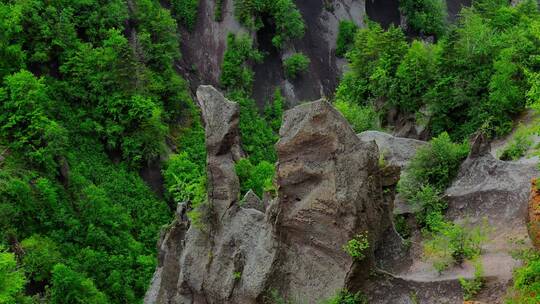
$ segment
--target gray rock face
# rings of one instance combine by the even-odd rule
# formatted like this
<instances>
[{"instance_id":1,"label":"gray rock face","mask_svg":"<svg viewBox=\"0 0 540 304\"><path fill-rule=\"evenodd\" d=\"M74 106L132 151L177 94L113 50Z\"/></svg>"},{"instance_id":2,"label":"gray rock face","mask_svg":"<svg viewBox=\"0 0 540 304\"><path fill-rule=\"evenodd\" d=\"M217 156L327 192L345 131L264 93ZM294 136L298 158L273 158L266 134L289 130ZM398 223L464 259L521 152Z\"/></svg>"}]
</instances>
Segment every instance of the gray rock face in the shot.
<instances>
[{"instance_id":1,"label":"gray rock face","mask_svg":"<svg viewBox=\"0 0 540 304\"><path fill-rule=\"evenodd\" d=\"M403 168L414 156L418 148L426 144L427 142L409 138L397 137L390 134L378 131L366 131L357 135L363 141L375 141L379 149L380 153L382 153L385 161L391 165L395 165Z\"/></svg>"},{"instance_id":2,"label":"gray rock face","mask_svg":"<svg viewBox=\"0 0 540 304\"><path fill-rule=\"evenodd\" d=\"M238 200L239 188L233 165L239 151L237 122L238 108L211 87L201 87L197 93L202 110L207 133L210 210L206 229L200 230L180 216L160 241L159 265L144 303L182 304L215 303L261 303L267 292L275 289L284 297L314 303L332 295L337 290L361 282L368 276L373 257L372 251L376 250L382 233L390 226L389 207L383 203L380 174L377 163L378 151L374 144L362 142L338 112L324 100L302 105L286 112L277 147L279 160L277 169L278 197L270 201L265 211L241 207ZM363 263L356 263L343 251L342 246L357 234L367 231L370 242L370 249Z\"/></svg>"},{"instance_id":3,"label":"gray rock face","mask_svg":"<svg viewBox=\"0 0 540 304\"><path fill-rule=\"evenodd\" d=\"M280 239L279 275L275 278L279 283L281 292L291 298L298 298L310 303L314 303L330 296L338 289L348 285L350 279L360 273L368 275L368 263L362 263L361 267L353 267L353 260L343 251L342 246L357 234L368 231L371 247L376 248L382 232L389 224L388 209L383 202L381 189L380 172L377 164L378 150L375 144L362 142L342 117L326 100L303 104L286 112L284 118L284 123L280 131L280 141L276 144L279 160L277 178L279 186L279 215L276 229Z\"/></svg>"},{"instance_id":4,"label":"gray rock face","mask_svg":"<svg viewBox=\"0 0 540 304\"><path fill-rule=\"evenodd\" d=\"M500 161L492 156L484 147L484 153L477 153L477 149L473 149L473 153L462 163L458 175L446 193L449 204L449 209L446 213L452 218L462 218L466 216L477 218L487 217L496 226L508 226L512 223L525 223L528 198L530 191L530 180L537 175L536 165L525 163Z\"/></svg>"},{"instance_id":5,"label":"gray rock face","mask_svg":"<svg viewBox=\"0 0 540 304\"><path fill-rule=\"evenodd\" d=\"M202 111L203 120L206 128L207 166L209 185L208 191L213 201L213 206L219 217L223 216L224 212L235 202L238 200L239 190L239 182L234 169L235 162L242 156L238 126L239 122L239 105L226 99L225 99L221 93L211 86L200 86L197 92L197 97L199 105Z\"/></svg>"},{"instance_id":6,"label":"gray rock face","mask_svg":"<svg viewBox=\"0 0 540 304\"><path fill-rule=\"evenodd\" d=\"M264 213L266 211L266 207L261 199L251 190L249 190L245 195L241 203L242 208L249 209L254 209L260 211Z\"/></svg>"}]
</instances>

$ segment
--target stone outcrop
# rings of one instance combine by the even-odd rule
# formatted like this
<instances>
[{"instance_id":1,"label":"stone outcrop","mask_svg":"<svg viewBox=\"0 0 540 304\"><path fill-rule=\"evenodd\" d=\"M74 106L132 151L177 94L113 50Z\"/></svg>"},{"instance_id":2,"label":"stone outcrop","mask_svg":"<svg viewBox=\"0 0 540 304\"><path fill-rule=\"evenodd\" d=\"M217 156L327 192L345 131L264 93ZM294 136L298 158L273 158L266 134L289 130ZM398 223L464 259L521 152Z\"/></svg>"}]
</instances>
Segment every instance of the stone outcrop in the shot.
<instances>
[{"instance_id":1,"label":"stone outcrop","mask_svg":"<svg viewBox=\"0 0 540 304\"><path fill-rule=\"evenodd\" d=\"M382 155L385 162L388 162L388 164L398 166L402 168L413 158L418 148L426 144L428 142L409 138L397 137L387 133L378 131L365 131L357 135L363 141L375 141L379 149L379 151Z\"/></svg>"},{"instance_id":2,"label":"stone outcrop","mask_svg":"<svg viewBox=\"0 0 540 304\"><path fill-rule=\"evenodd\" d=\"M530 180L537 175L536 165L532 163L509 162L496 159L489 152L489 144L483 137L477 137L471 148L471 152L469 156L461 165L457 176L446 192L449 208L446 214L453 219L458 219L467 217L480 220L485 217L495 226L507 230L517 226L524 227L527 213L527 203L530 191Z\"/></svg>"},{"instance_id":3,"label":"stone outcrop","mask_svg":"<svg viewBox=\"0 0 540 304\"><path fill-rule=\"evenodd\" d=\"M235 160L242 155L239 144L238 127L238 107L211 87L202 86L197 93L207 132L209 203L204 213L205 225L196 227L185 218L187 204L180 205L176 220L162 237L159 246L159 264L144 303L182 304L186 303L262 303L269 290L275 290L285 298L300 299L308 303L315 303L334 294L336 290L347 287L356 289L368 274L373 261L373 252L380 242L381 235L390 225L389 208L382 199L380 171L377 164L378 152L376 144L362 142L338 112L324 100L304 104L286 112L277 147L278 156L277 177L278 197L269 201L265 209L250 207L261 202L254 194L247 197L250 201L248 205L240 204L238 180L233 167ZM342 246L355 235L364 232L368 233L370 244L366 259L356 263L343 251Z\"/></svg>"},{"instance_id":4,"label":"stone outcrop","mask_svg":"<svg viewBox=\"0 0 540 304\"><path fill-rule=\"evenodd\" d=\"M383 205L380 181L380 174L377 162L378 150L375 144L362 142L356 135L342 116L327 102L323 100L300 105L285 113L283 126L280 131L280 139L276 146L279 160L277 171L277 180L279 187L279 215L276 228L280 245L278 274L274 278L282 293L292 298L304 299L307 303L313 303L332 295L335 291L348 285L351 279L360 275L368 275L369 263L356 264L342 249L343 245L357 234L368 231L371 247L376 248L382 233L390 223L388 206Z\"/></svg>"}]
</instances>

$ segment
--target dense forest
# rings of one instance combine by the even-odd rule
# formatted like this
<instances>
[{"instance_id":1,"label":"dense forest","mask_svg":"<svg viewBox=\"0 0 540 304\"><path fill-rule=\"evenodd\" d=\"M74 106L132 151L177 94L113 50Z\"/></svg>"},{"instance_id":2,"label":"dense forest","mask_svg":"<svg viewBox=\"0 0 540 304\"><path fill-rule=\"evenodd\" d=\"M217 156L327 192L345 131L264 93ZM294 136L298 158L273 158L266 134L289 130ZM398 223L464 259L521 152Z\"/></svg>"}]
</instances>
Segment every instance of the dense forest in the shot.
<instances>
[{"instance_id":1,"label":"dense forest","mask_svg":"<svg viewBox=\"0 0 540 304\"><path fill-rule=\"evenodd\" d=\"M198 0L0 0L0 303L51 303L56 304L141 303L156 266L156 241L172 220L177 203L189 202L191 223L200 229L205 229L206 187L204 129L188 83L174 65L180 58L181 31L190 31L196 23ZM525 0L514 6L503 0L475 0L470 8L463 8L456 22L449 24L443 0L403 0L400 9L407 18L408 29L392 26L386 29L368 19L362 28L345 19L340 24L335 55L346 59L349 64L331 101L358 133L367 130L391 130L390 113L414 118L416 123L429 131L430 145L420 149L399 184L398 192L421 209L416 219L433 239L426 248L435 254L449 239L453 252L434 263L442 270L451 263L477 257L483 226L470 230L445 220L442 193L448 187L469 150L467 139L479 129L492 139L511 133L514 119L526 109L540 106L540 14L536 1ZM221 67L220 89L240 106L240 133L246 157L235 164L243 195L251 189L262 198L264 192L274 192L275 146L287 101L278 87L264 109L257 107L252 95L254 76L252 66L265 58L250 35L229 33ZM304 35L306 25L293 0L235 0L235 15L240 24L255 32L264 26L262 16L271 19L276 29L272 44L278 50ZM535 252L526 252L525 266L516 272L511 303L538 303L540 299L540 257ZM295 80L310 66L310 58L298 51L281 62L286 79ZM519 158L531 144L524 135L510 145L501 158ZM144 171L156 168L161 171L164 191L154 191L142 177ZM343 291L327 303L365 303L364 296ZM396 227L406 239L408 228L396 218ZM222 19L222 1L216 1L215 20ZM539 131L535 129L523 131L528 135Z\"/></svg>"}]
</instances>

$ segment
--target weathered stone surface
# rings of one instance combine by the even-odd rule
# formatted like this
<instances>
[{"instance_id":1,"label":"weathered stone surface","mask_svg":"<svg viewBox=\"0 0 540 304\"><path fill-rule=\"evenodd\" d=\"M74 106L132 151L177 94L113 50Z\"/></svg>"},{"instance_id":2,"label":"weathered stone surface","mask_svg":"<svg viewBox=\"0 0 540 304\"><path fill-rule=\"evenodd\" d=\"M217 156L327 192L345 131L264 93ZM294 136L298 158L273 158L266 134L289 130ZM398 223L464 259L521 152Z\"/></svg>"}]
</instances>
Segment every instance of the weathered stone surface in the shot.
<instances>
[{"instance_id":1,"label":"weathered stone surface","mask_svg":"<svg viewBox=\"0 0 540 304\"><path fill-rule=\"evenodd\" d=\"M527 202L530 191L530 180L537 175L536 165L533 164L501 161L493 157L485 147L478 149L473 149L469 156L460 167L458 175L446 192L449 207L447 214L450 218L457 219L467 217L480 220L485 217L496 226L508 229L513 225L524 225L527 212ZM477 150L485 152L479 154Z\"/></svg>"},{"instance_id":2,"label":"weathered stone surface","mask_svg":"<svg viewBox=\"0 0 540 304\"><path fill-rule=\"evenodd\" d=\"M329 103L323 100L300 105L286 112L284 116L284 123L280 131L280 139L276 146L279 160L277 171L277 178L279 186L279 216L276 229L280 239L280 255L278 273L274 278L281 292L288 297L304 299L307 303L314 303L330 296L338 289L348 286L349 280L353 277L369 274L368 260L359 267L353 267L353 260L343 251L342 246L357 234L368 232L372 250L376 248L382 233L389 224L388 207L383 204L379 169L377 164L378 150L374 143L361 141L344 119Z\"/></svg>"},{"instance_id":3,"label":"weathered stone surface","mask_svg":"<svg viewBox=\"0 0 540 304\"><path fill-rule=\"evenodd\" d=\"M199 105L201 109L206 131L207 163L208 185L209 196L212 200L214 209L220 218L224 213L233 203L237 202L239 194L239 180L235 173L234 168L235 161L239 159L242 154L240 145L239 128L238 130L239 118L239 105L228 100L219 92L211 86L200 86L197 92L197 97Z\"/></svg>"},{"instance_id":4,"label":"weathered stone surface","mask_svg":"<svg viewBox=\"0 0 540 304\"><path fill-rule=\"evenodd\" d=\"M378 131L365 131L357 135L363 141L375 141L379 149L379 152L383 155L385 162L389 163L389 164L398 166L402 168L413 158L418 148L426 144L426 142L414 139L394 136L390 134Z\"/></svg>"},{"instance_id":5,"label":"weathered stone surface","mask_svg":"<svg viewBox=\"0 0 540 304\"><path fill-rule=\"evenodd\" d=\"M264 207L266 207L261 199L251 190L249 190L245 195L241 203L242 208L249 209L254 209L260 211L264 213L266 208Z\"/></svg>"}]
</instances>

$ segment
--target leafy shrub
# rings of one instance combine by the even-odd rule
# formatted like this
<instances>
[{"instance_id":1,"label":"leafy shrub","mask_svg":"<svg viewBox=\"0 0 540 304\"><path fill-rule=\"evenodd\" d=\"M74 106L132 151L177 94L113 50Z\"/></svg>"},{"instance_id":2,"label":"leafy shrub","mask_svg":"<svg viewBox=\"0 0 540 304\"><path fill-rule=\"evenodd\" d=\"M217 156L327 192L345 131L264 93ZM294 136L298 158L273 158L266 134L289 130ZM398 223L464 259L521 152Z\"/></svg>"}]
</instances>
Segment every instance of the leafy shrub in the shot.
<instances>
[{"instance_id":1,"label":"leafy shrub","mask_svg":"<svg viewBox=\"0 0 540 304\"><path fill-rule=\"evenodd\" d=\"M354 42L354 36L358 28L354 22L346 20L344 20L339 23L338 35L336 45L336 57L344 57L346 53L350 50Z\"/></svg>"},{"instance_id":2,"label":"leafy shrub","mask_svg":"<svg viewBox=\"0 0 540 304\"><path fill-rule=\"evenodd\" d=\"M339 291L336 295L329 299L322 302L322 304L368 304L368 298L361 292L354 293L354 294L345 289Z\"/></svg>"},{"instance_id":3,"label":"leafy shrub","mask_svg":"<svg viewBox=\"0 0 540 304\"><path fill-rule=\"evenodd\" d=\"M177 19L179 23L186 27L189 30L193 29L196 22L199 3L199 0L171 0L171 11L173 15Z\"/></svg>"},{"instance_id":4,"label":"leafy shrub","mask_svg":"<svg viewBox=\"0 0 540 304\"><path fill-rule=\"evenodd\" d=\"M13 304L17 303L16 299L19 294L23 291L26 280L22 271L17 268L17 263L14 254L6 252L4 248L0 247L0 303Z\"/></svg>"},{"instance_id":5,"label":"leafy shrub","mask_svg":"<svg viewBox=\"0 0 540 304\"><path fill-rule=\"evenodd\" d=\"M45 281L49 279L54 265L60 262L62 258L57 244L49 238L38 235L32 235L31 237L24 239L21 243L24 253L22 260L27 277L37 282Z\"/></svg>"},{"instance_id":6,"label":"leafy shrub","mask_svg":"<svg viewBox=\"0 0 540 304\"><path fill-rule=\"evenodd\" d=\"M526 254L523 267L517 269L514 273L514 284L512 290L506 300L506 303L511 304L532 304L540 302L540 257L537 252Z\"/></svg>"},{"instance_id":7,"label":"leafy shrub","mask_svg":"<svg viewBox=\"0 0 540 304\"><path fill-rule=\"evenodd\" d=\"M520 126L513 137L511 142L504 147L500 154L499 159L507 161L510 160L517 160L525 155L527 151L531 146L533 142L530 138L531 134L530 135L530 130L522 126Z\"/></svg>"},{"instance_id":8,"label":"leafy shrub","mask_svg":"<svg viewBox=\"0 0 540 304\"><path fill-rule=\"evenodd\" d=\"M378 116L373 107L369 106L361 106L354 103L349 102L341 100L337 100L334 104L336 108L347 120L352 127L355 132L358 133L368 130L374 130L379 129L378 124Z\"/></svg>"},{"instance_id":9,"label":"leafy shrub","mask_svg":"<svg viewBox=\"0 0 540 304\"><path fill-rule=\"evenodd\" d=\"M22 70L5 78L5 87L0 89L0 107L3 111L0 115L0 136L10 141L10 148L26 154L32 161L48 170L54 171L57 167L56 158L63 153L68 140L66 130L51 118L51 114L53 102L47 94L47 89L43 78L39 79L26 70Z\"/></svg>"},{"instance_id":10,"label":"leafy shrub","mask_svg":"<svg viewBox=\"0 0 540 304\"><path fill-rule=\"evenodd\" d=\"M89 279L84 277L82 274L75 272L63 264L57 264L53 270L52 284L50 298L51 303L56 304L102 304L109 303L105 295L97 290L93 282Z\"/></svg>"},{"instance_id":11,"label":"leafy shrub","mask_svg":"<svg viewBox=\"0 0 540 304\"><path fill-rule=\"evenodd\" d=\"M214 21L219 22L223 21L223 0L215 0L214 17Z\"/></svg>"},{"instance_id":12,"label":"leafy shrub","mask_svg":"<svg viewBox=\"0 0 540 304\"><path fill-rule=\"evenodd\" d=\"M286 76L291 79L296 79L302 72L306 71L310 63L310 59L305 56L304 54L300 53L295 53L289 57L284 60L283 65Z\"/></svg>"},{"instance_id":13,"label":"leafy shrub","mask_svg":"<svg viewBox=\"0 0 540 304\"><path fill-rule=\"evenodd\" d=\"M432 261L435 268L440 272L455 263L460 264L466 259L473 259L479 256L483 245L487 239L487 235L489 232L489 225L485 219L481 225L472 227L469 223L462 225L455 223L443 221L441 220L431 234L431 238L424 242L424 253L427 258Z\"/></svg>"},{"instance_id":14,"label":"leafy shrub","mask_svg":"<svg viewBox=\"0 0 540 304\"><path fill-rule=\"evenodd\" d=\"M252 190L260 197L262 197L264 191L270 191L273 187L273 179L275 172L275 166L267 161L262 161L255 165L252 164L249 159L244 158L238 161L235 166L235 169L240 181L241 189L241 193L244 194L251 190Z\"/></svg>"},{"instance_id":15,"label":"leafy shrub","mask_svg":"<svg viewBox=\"0 0 540 304\"><path fill-rule=\"evenodd\" d=\"M354 260L359 261L363 260L366 256L366 250L370 247L368 238L367 233L363 233L357 234L354 238L350 240L343 246L343 250L349 254Z\"/></svg>"},{"instance_id":16,"label":"leafy shrub","mask_svg":"<svg viewBox=\"0 0 540 304\"><path fill-rule=\"evenodd\" d=\"M273 101L265 106L264 113L264 117L267 122L273 131L277 134L281 128L283 112L284 112L285 101L283 97L279 88L274 91Z\"/></svg>"},{"instance_id":17,"label":"leafy shrub","mask_svg":"<svg viewBox=\"0 0 540 304\"><path fill-rule=\"evenodd\" d=\"M189 201L195 207L206 200L206 171L191 160L189 156L186 152L182 152L182 153L174 155L167 161L166 168L163 172L164 181L168 193L175 203L177 203Z\"/></svg>"},{"instance_id":18,"label":"leafy shrub","mask_svg":"<svg viewBox=\"0 0 540 304\"><path fill-rule=\"evenodd\" d=\"M533 106L540 98L538 86L538 67L527 59L539 55L540 42L537 38L536 24L539 16L537 5L534 1L526 1L514 7L503 1L475 1L472 9L463 9L455 27L451 28L449 34L433 44L415 41L408 43L400 29L392 27L385 31L378 25L369 22L367 27L357 31L353 45L347 56L351 69L344 76L336 92L336 99L345 100L362 105L371 104L383 105L377 109L382 112L394 107L405 113L422 111L429 113L430 120L427 126L434 136L447 131L453 139L463 140L484 126L490 135L502 136L511 130L512 118L524 109L526 101ZM418 14L421 25L430 20L427 8L436 6L444 1L437 0L410 0L401 2L403 7Z\"/></svg>"},{"instance_id":19,"label":"leafy shrub","mask_svg":"<svg viewBox=\"0 0 540 304\"><path fill-rule=\"evenodd\" d=\"M222 72L220 80L222 86L232 91L235 90L241 91L250 94L253 81L254 73L248 66L250 61L259 62L262 60L263 56L260 52L253 48L251 37L241 35L237 37L234 34L230 33L227 38L227 49L225 52L222 64Z\"/></svg>"},{"instance_id":20,"label":"leafy shrub","mask_svg":"<svg viewBox=\"0 0 540 304\"><path fill-rule=\"evenodd\" d=\"M407 18L407 22L411 29L423 35L435 35L439 37L445 33L446 27L447 12L446 11L446 2L442 0L407 0L403 1L400 1L400 7L402 11Z\"/></svg>"},{"instance_id":21,"label":"leafy shrub","mask_svg":"<svg viewBox=\"0 0 540 304\"><path fill-rule=\"evenodd\" d=\"M394 225L396 230L403 239L408 239L411 235L411 228L408 224L404 215L395 215L394 218Z\"/></svg>"},{"instance_id":22,"label":"leafy shrub","mask_svg":"<svg viewBox=\"0 0 540 304\"><path fill-rule=\"evenodd\" d=\"M276 35L272 38L272 42L275 47L281 48L284 42L294 39L300 38L304 35L305 27L302 17L293 0L279 0L275 1L265 0L235 0L235 14L241 23L251 29L257 30L263 27L262 16L269 15L273 19L275 26L275 31Z\"/></svg>"},{"instance_id":23,"label":"leafy shrub","mask_svg":"<svg viewBox=\"0 0 540 304\"><path fill-rule=\"evenodd\" d=\"M455 176L462 160L468 155L469 147L467 143L459 144L453 143L447 133L443 133L434 138L426 145L419 148L404 172L403 182L400 181L401 187L401 192L408 196L416 191L412 186L432 185L437 190L442 191L447 187Z\"/></svg>"},{"instance_id":24,"label":"leafy shrub","mask_svg":"<svg viewBox=\"0 0 540 304\"><path fill-rule=\"evenodd\" d=\"M395 106L399 109L407 113L415 113L425 104L424 93L433 86L434 78L436 74L437 54L440 50L437 50L435 46L418 41L413 41L407 51L397 68L391 89L389 103Z\"/></svg>"},{"instance_id":25,"label":"leafy shrub","mask_svg":"<svg viewBox=\"0 0 540 304\"><path fill-rule=\"evenodd\" d=\"M462 160L468 155L468 144L454 144L447 133L443 133L437 137L432 139L429 144L419 148L407 167L403 173L398 185L398 192L411 203L421 208L421 212L418 217L421 223L427 224L430 212L440 213L446 208L445 203L441 201L440 195L450 183L455 176Z\"/></svg>"},{"instance_id":26,"label":"leafy shrub","mask_svg":"<svg viewBox=\"0 0 540 304\"><path fill-rule=\"evenodd\" d=\"M483 266L481 260L478 259L473 262L475 268L474 277L473 279L469 279L459 278L459 281L464 293L464 300L468 301L473 299L476 294L481 290L484 284L483 277Z\"/></svg>"}]
</instances>

